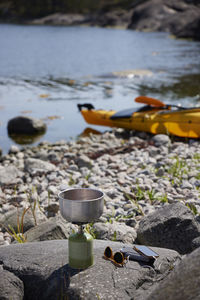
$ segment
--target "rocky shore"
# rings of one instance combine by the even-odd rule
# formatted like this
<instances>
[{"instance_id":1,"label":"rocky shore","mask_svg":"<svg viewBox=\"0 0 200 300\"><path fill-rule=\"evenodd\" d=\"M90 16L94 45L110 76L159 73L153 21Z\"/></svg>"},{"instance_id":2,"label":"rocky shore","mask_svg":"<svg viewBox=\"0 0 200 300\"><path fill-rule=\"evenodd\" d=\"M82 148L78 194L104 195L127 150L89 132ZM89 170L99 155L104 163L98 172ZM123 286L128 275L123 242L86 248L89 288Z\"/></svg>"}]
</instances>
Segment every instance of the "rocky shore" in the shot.
<instances>
[{"instance_id":1,"label":"rocky shore","mask_svg":"<svg viewBox=\"0 0 200 300\"><path fill-rule=\"evenodd\" d=\"M7 227L10 222L13 228L17 228L13 216L27 208L31 207L24 216L24 231L29 229L37 223L38 225L49 218L56 217L59 213L58 194L60 190L77 187L101 189L105 194L105 205L104 212L100 220L91 226L90 230L95 232L95 235L102 239L114 239L120 241L133 243L136 239L138 226L140 220L159 209L172 204L180 203L189 209L198 218L200 211L200 151L198 140L190 140L189 142L179 141L172 142L168 136L164 135L152 136L145 133L128 132L118 129L99 135L92 134L88 137L81 137L76 141L66 142L62 141L51 144L47 142L42 142L38 146L19 148L13 145L10 149L9 153L1 157L0 176L0 193L1 197L0 216L0 223ZM1 233L1 244L8 243L9 239L7 233ZM35 221L32 211L34 207ZM26 219L30 224L26 225ZM28 216L32 216L32 221Z\"/></svg>"},{"instance_id":2,"label":"rocky shore","mask_svg":"<svg viewBox=\"0 0 200 300\"><path fill-rule=\"evenodd\" d=\"M34 242L50 240L58 240L68 238L72 230L76 230L76 225L66 222L60 215L57 193L61 190L78 187L101 189L105 194L104 214L96 222L88 224L85 229L92 234L95 239L106 241L113 241L128 244L138 243L167 249L169 255L172 248L178 257L199 250L200 242L200 153L198 140L185 141L176 139L172 140L167 135L158 135L154 136L144 133L128 132L118 129L99 135L91 134L87 137L81 137L76 141L60 141L53 144L42 142L38 146L20 148L12 145L8 154L1 156L0 175L0 222L1 226L0 239L0 256L4 257L3 269L12 271L24 282L23 277L19 271L13 271L6 264L6 251L17 251L13 248L16 241L24 243L28 247ZM79 299L91 299L87 296ZM35 299L27 296L24 299ZM50 244L43 244L48 248Z\"/></svg>"}]
</instances>

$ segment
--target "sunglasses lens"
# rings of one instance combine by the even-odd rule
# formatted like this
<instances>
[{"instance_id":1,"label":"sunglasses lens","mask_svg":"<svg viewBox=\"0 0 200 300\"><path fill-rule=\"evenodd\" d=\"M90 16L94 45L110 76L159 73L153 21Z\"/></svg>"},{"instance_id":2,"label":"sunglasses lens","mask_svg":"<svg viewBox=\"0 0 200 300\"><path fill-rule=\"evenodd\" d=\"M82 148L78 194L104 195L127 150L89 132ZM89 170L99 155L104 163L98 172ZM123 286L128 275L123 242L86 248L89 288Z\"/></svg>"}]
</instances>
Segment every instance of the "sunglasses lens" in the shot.
<instances>
[{"instance_id":1,"label":"sunglasses lens","mask_svg":"<svg viewBox=\"0 0 200 300\"><path fill-rule=\"evenodd\" d=\"M112 254L112 251L110 247L107 247L105 250L104 254L107 258L111 258Z\"/></svg>"},{"instance_id":2,"label":"sunglasses lens","mask_svg":"<svg viewBox=\"0 0 200 300\"><path fill-rule=\"evenodd\" d=\"M123 263L124 259L124 257L122 253L120 252L116 252L114 256L114 261L120 264Z\"/></svg>"}]
</instances>

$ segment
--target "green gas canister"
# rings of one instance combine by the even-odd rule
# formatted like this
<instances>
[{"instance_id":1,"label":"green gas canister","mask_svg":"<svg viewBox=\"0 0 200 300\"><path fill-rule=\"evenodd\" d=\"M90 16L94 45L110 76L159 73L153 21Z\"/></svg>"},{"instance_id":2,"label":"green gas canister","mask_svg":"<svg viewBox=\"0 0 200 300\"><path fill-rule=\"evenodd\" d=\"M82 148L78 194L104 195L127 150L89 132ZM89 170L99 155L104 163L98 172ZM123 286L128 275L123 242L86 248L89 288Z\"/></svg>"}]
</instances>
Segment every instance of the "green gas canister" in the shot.
<instances>
[{"instance_id":1,"label":"green gas canister","mask_svg":"<svg viewBox=\"0 0 200 300\"><path fill-rule=\"evenodd\" d=\"M89 267L93 265L94 261L93 252L93 237L88 233L83 231L82 226L81 227L77 233L71 234L68 241L69 257L69 266L76 269L84 269Z\"/></svg>"}]
</instances>

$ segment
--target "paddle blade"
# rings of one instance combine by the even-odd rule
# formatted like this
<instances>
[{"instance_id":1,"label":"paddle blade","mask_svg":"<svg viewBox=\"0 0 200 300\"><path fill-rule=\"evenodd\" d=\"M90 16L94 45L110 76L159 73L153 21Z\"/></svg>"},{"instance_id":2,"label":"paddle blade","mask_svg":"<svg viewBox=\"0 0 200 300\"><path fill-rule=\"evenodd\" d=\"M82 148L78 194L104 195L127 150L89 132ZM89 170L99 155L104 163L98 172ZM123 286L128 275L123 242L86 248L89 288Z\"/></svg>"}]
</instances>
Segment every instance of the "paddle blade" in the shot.
<instances>
[{"instance_id":1,"label":"paddle blade","mask_svg":"<svg viewBox=\"0 0 200 300\"><path fill-rule=\"evenodd\" d=\"M159 100L145 96L139 96L135 98L135 102L147 104L153 106L161 107L165 106L165 104Z\"/></svg>"}]
</instances>

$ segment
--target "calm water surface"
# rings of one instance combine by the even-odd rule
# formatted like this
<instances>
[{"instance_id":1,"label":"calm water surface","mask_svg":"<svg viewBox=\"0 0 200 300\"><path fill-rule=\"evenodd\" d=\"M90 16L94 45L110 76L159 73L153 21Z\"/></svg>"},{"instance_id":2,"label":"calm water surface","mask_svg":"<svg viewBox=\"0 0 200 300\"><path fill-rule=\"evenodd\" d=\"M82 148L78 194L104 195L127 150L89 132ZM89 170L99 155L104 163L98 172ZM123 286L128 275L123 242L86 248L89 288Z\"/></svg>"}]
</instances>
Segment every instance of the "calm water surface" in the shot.
<instances>
[{"instance_id":1,"label":"calm water surface","mask_svg":"<svg viewBox=\"0 0 200 300\"><path fill-rule=\"evenodd\" d=\"M139 105L134 102L134 98L140 94L145 94L162 100L168 103L175 102L187 105L200 105L200 83L200 43L183 40L176 40L171 38L165 33L143 33L130 30L123 30L83 27L38 26L0 25L0 120L0 146L6 153L13 141L7 135L7 123L9 119L19 115L27 115L38 118L44 119L48 127L46 134L40 139L52 142L62 139L76 138L87 126L77 109L77 104L88 102L93 104L96 108L117 109L117 110ZM117 73L117 76L113 76L113 72L127 71L133 70L129 73ZM95 129L105 130L105 128L91 126Z\"/></svg>"}]
</instances>

